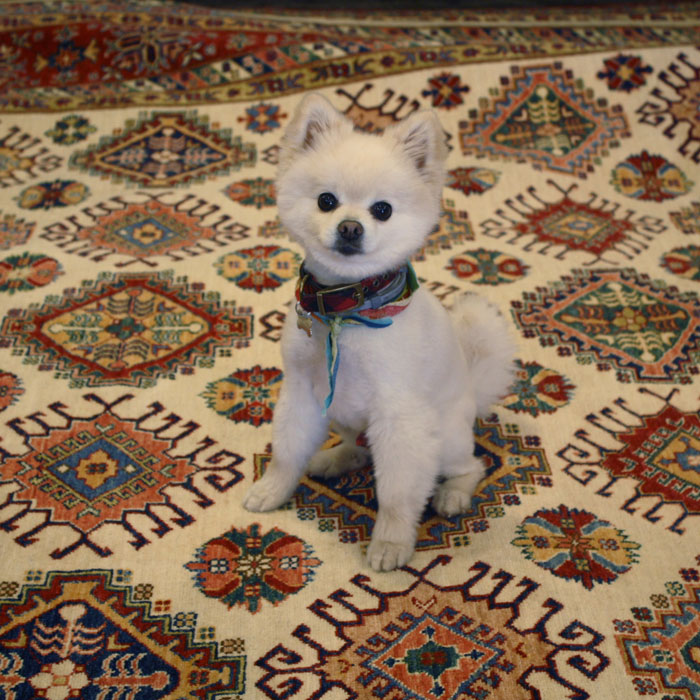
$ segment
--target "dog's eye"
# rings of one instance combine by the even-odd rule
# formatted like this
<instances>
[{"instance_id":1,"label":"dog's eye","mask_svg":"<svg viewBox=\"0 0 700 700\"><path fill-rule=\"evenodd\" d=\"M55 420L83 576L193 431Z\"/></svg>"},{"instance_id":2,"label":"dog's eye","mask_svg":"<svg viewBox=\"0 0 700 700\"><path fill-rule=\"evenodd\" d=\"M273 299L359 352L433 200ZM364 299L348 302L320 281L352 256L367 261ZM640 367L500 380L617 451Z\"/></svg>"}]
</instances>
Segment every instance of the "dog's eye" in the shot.
<instances>
[{"instance_id":1,"label":"dog's eye","mask_svg":"<svg viewBox=\"0 0 700 700\"><path fill-rule=\"evenodd\" d=\"M319 209L324 212L328 212L334 210L338 205L338 201L337 197L333 194L329 192L325 192L320 194L317 201Z\"/></svg>"},{"instance_id":2,"label":"dog's eye","mask_svg":"<svg viewBox=\"0 0 700 700\"><path fill-rule=\"evenodd\" d=\"M392 206L388 202L380 201L373 204L370 208L370 212L374 218L380 221L385 221L389 219L392 214Z\"/></svg>"}]
</instances>

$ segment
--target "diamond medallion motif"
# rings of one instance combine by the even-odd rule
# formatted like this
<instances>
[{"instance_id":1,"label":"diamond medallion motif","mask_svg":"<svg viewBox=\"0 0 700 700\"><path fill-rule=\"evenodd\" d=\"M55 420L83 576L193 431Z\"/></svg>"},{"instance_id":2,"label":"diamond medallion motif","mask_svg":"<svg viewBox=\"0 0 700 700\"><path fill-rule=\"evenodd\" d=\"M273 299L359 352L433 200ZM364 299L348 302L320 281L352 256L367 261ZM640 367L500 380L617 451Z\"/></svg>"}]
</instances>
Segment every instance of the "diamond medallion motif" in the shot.
<instances>
[{"instance_id":1,"label":"diamond medallion motif","mask_svg":"<svg viewBox=\"0 0 700 700\"><path fill-rule=\"evenodd\" d=\"M175 112L171 113L155 113L150 117L144 114L136 121L127 121L126 127L114 136L102 138L97 146L92 146L84 151L74 153L69 165L111 178L118 182L136 183L143 186L162 187L188 184L202 180L206 177L227 173L244 165L254 165L256 158L256 149L252 143L243 143L240 137L232 137L230 130L221 130L210 127L206 119L198 119L194 113Z\"/></svg>"},{"instance_id":2,"label":"diamond medallion motif","mask_svg":"<svg viewBox=\"0 0 700 700\"><path fill-rule=\"evenodd\" d=\"M461 121L459 137L463 153L531 163L537 169L545 169L585 178L608 152L608 149L618 146L620 138L629 136L627 121L620 107L610 107L604 99L594 100L592 92L559 63L548 65L523 67L513 66L512 75L502 78L500 88L492 91L493 97L480 100L480 109L469 111L470 121Z\"/></svg>"},{"instance_id":3,"label":"diamond medallion motif","mask_svg":"<svg viewBox=\"0 0 700 700\"><path fill-rule=\"evenodd\" d=\"M2 323L2 335L27 347L27 360L31 362L43 356L42 369L61 367L70 371L75 385L122 384L151 385L159 375L171 373L178 365L192 366L200 361L211 364L216 348L248 343L252 335L252 316L219 306L218 295L195 290L181 283L172 283L167 272L156 275L103 275L97 283L86 283L81 291L72 292L57 300L52 296L42 307L11 313Z\"/></svg>"},{"instance_id":4,"label":"diamond medallion motif","mask_svg":"<svg viewBox=\"0 0 700 700\"><path fill-rule=\"evenodd\" d=\"M574 270L574 276L568 276L550 288L539 288L534 295L527 294L524 302L513 302L515 321L527 337L539 336L542 345L559 345L563 347L561 354L575 352L583 363L594 357L602 370L616 366L618 379L625 380L689 383L700 352L700 328L697 320L700 316L700 304L695 293L678 294L673 288L668 290L629 269L588 271Z\"/></svg>"}]
</instances>

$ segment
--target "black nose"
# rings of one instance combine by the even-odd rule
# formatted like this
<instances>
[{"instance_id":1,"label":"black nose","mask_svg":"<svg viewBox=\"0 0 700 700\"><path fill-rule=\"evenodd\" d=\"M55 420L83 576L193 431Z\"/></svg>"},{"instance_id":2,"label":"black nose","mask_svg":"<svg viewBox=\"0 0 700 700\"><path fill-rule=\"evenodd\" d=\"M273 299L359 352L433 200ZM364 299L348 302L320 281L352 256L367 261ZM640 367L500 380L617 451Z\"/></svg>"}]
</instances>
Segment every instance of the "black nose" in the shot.
<instances>
[{"instance_id":1,"label":"black nose","mask_svg":"<svg viewBox=\"0 0 700 700\"><path fill-rule=\"evenodd\" d=\"M338 224L337 231L341 238L348 242L355 242L362 237L364 230L362 225L360 222L353 220L345 220Z\"/></svg>"}]
</instances>

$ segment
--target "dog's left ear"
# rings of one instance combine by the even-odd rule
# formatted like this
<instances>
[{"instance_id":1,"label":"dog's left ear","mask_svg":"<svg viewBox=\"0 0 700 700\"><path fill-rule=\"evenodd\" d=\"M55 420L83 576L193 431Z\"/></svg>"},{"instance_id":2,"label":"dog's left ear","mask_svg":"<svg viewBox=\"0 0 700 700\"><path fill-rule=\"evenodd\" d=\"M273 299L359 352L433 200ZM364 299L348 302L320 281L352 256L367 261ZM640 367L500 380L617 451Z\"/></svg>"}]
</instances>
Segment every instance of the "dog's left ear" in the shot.
<instances>
[{"instance_id":1,"label":"dog's left ear","mask_svg":"<svg viewBox=\"0 0 700 700\"><path fill-rule=\"evenodd\" d=\"M419 173L428 180L444 179L444 166L447 155L444 132L436 115L431 111L425 110L413 114L392 128L391 132L414 164Z\"/></svg>"}]
</instances>

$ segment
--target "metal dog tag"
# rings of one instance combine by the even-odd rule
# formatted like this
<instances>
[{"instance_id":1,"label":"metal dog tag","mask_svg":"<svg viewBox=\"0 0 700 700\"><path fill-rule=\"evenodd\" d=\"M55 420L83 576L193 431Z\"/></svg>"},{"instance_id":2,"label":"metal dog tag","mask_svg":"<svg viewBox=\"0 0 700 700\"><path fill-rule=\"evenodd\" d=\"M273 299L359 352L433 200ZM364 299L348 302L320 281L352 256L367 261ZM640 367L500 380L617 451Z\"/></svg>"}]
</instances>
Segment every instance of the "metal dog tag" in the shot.
<instances>
[{"instance_id":1,"label":"metal dog tag","mask_svg":"<svg viewBox=\"0 0 700 700\"><path fill-rule=\"evenodd\" d=\"M295 308L297 315L297 326L301 329L306 333L308 337L312 337L312 318L310 313L303 310L298 302L297 303Z\"/></svg>"}]
</instances>

